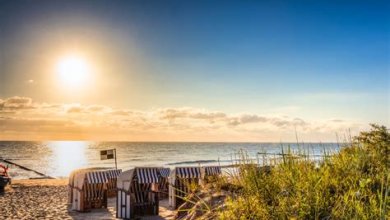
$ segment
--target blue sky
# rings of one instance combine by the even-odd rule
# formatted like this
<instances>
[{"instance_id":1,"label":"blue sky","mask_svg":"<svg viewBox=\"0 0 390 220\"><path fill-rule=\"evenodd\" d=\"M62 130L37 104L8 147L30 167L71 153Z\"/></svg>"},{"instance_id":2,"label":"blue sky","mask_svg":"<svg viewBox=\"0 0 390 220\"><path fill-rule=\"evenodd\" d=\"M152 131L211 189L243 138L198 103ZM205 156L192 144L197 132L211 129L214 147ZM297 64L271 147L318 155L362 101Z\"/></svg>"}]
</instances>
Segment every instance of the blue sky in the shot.
<instances>
[{"instance_id":1,"label":"blue sky","mask_svg":"<svg viewBox=\"0 0 390 220\"><path fill-rule=\"evenodd\" d=\"M390 71L389 2L383 1L247 1L21 1L0 1L0 99L15 96L27 96L38 102L96 104L143 110L171 107L175 108L190 107L235 113L246 112L263 115L275 114L314 120L340 119L358 123L374 122L389 125L390 111ZM95 63L100 69L100 82L94 86L97 92L86 92L77 96L61 93L52 93L56 88L47 76L51 74L46 66L67 49L80 51L95 58ZM27 85L28 79L35 82Z\"/></svg>"}]
</instances>

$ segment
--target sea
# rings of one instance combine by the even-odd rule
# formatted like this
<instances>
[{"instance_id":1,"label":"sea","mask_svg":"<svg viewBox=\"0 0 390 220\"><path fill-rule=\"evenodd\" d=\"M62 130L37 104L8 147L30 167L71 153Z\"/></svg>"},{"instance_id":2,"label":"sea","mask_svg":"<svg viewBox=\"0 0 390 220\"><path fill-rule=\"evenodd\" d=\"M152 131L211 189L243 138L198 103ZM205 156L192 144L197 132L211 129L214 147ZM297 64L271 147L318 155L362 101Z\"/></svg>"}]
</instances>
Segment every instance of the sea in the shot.
<instances>
[{"instance_id":1,"label":"sea","mask_svg":"<svg viewBox=\"0 0 390 220\"><path fill-rule=\"evenodd\" d=\"M119 168L117 169L127 170L135 167L146 166L168 167L172 168L176 166L196 166L219 165L223 166L232 165L241 159L245 154L245 157L260 163L271 157L277 157L280 153L292 152L300 154L310 155L314 158L321 158L321 155L336 153L344 146L336 143L221 143L157 142L101 142L79 141L55 141L33 142L9 141L0 141L0 163L4 165L9 165L9 174L15 179L36 178L40 176L33 172L21 169L17 166L5 163L1 159L4 159L55 178L67 177L71 171L79 168L94 167ZM116 149L116 159L101 160L100 152L105 150Z\"/></svg>"}]
</instances>

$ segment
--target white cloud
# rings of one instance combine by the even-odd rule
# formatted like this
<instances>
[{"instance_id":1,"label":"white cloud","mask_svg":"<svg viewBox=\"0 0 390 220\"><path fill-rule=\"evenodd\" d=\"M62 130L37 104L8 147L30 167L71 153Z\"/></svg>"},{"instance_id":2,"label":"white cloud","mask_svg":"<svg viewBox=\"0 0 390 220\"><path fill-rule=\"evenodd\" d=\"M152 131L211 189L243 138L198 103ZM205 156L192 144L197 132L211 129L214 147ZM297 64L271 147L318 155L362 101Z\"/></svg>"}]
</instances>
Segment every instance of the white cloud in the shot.
<instances>
[{"instance_id":1,"label":"white cloud","mask_svg":"<svg viewBox=\"0 0 390 220\"><path fill-rule=\"evenodd\" d=\"M32 99L27 97L21 97L16 96L9 98L0 101L0 109L28 109L33 108L32 101Z\"/></svg>"},{"instance_id":2,"label":"white cloud","mask_svg":"<svg viewBox=\"0 0 390 220\"><path fill-rule=\"evenodd\" d=\"M119 109L101 105L62 104L52 103L34 103L30 97L15 97L0 99L0 127L4 132L0 134L0 139L8 139L23 136L31 138L62 139L60 138L119 140L133 140L156 141L164 140L193 141L289 141L295 140L295 129L307 141L335 141L335 132L344 132L351 128L355 132L367 126L358 122L338 119L333 119L318 121L309 121L299 118L286 116L282 117L249 113L230 114L220 111L214 111L189 107L181 108L167 108L148 111L140 111L129 109Z\"/></svg>"}]
</instances>

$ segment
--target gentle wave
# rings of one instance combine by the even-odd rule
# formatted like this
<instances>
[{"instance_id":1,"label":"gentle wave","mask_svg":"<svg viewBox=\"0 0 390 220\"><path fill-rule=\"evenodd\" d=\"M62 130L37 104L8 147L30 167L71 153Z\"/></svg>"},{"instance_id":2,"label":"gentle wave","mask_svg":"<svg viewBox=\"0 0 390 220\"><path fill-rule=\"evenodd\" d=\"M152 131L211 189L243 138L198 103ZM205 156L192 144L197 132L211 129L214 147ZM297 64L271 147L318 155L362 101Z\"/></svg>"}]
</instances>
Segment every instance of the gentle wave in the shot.
<instances>
[{"instance_id":1,"label":"gentle wave","mask_svg":"<svg viewBox=\"0 0 390 220\"><path fill-rule=\"evenodd\" d=\"M175 165L190 164L206 163L214 163L219 161L215 160L194 160L192 161L184 161L180 162L168 163L165 165Z\"/></svg>"}]
</instances>

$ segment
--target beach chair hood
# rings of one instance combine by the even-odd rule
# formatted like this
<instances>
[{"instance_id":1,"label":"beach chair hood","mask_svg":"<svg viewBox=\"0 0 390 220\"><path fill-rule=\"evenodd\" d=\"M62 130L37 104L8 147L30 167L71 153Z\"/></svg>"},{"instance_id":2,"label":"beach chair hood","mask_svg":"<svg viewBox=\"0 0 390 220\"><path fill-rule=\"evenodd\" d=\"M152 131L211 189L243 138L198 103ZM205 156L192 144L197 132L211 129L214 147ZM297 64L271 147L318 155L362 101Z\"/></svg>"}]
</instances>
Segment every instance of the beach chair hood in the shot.
<instances>
[{"instance_id":1,"label":"beach chair hood","mask_svg":"<svg viewBox=\"0 0 390 220\"><path fill-rule=\"evenodd\" d=\"M118 177L117 182L117 187L118 189L128 191L130 189L131 181L133 178L134 172L135 170L133 169L122 172Z\"/></svg>"},{"instance_id":2,"label":"beach chair hood","mask_svg":"<svg viewBox=\"0 0 390 220\"><path fill-rule=\"evenodd\" d=\"M201 178L202 174L201 169L200 167L177 167L176 170L176 176L179 178Z\"/></svg>"},{"instance_id":3,"label":"beach chair hood","mask_svg":"<svg viewBox=\"0 0 390 220\"><path fill-rule=\"evenodd\" d=\"M160 172L159 172L161 168L147 167L136 167L136 168L123 172L119 175L117 182L117 188L123 190L128 191L130 190L131 182L136 175L138 183L157 183L159 182Z\"/></svg>"},{"instance_id":4,"label":"beach chair hood","mask_svg":"<svg viewBox=\"0 0 390 220\"><path fill-rule=\"evenodd\" d=\"M107 171L98 171L84 170L75 174L74 181L74 186L80 189L82 189L85 182L84 181L86 177L87 184L88 183L105 183L109 180L108 179Z\"/></svg>"},{"instance_id":5,"label":"beach chair hood","mask_svg":"<svg viewBox=\"0 0 390 220\"><path fill-rule=\"evenodd\" d=\"M220 175L222 173L221 168L220 166L205 166L203 168L206 176L207 175Z\"/></svg>"}]
</instances>

